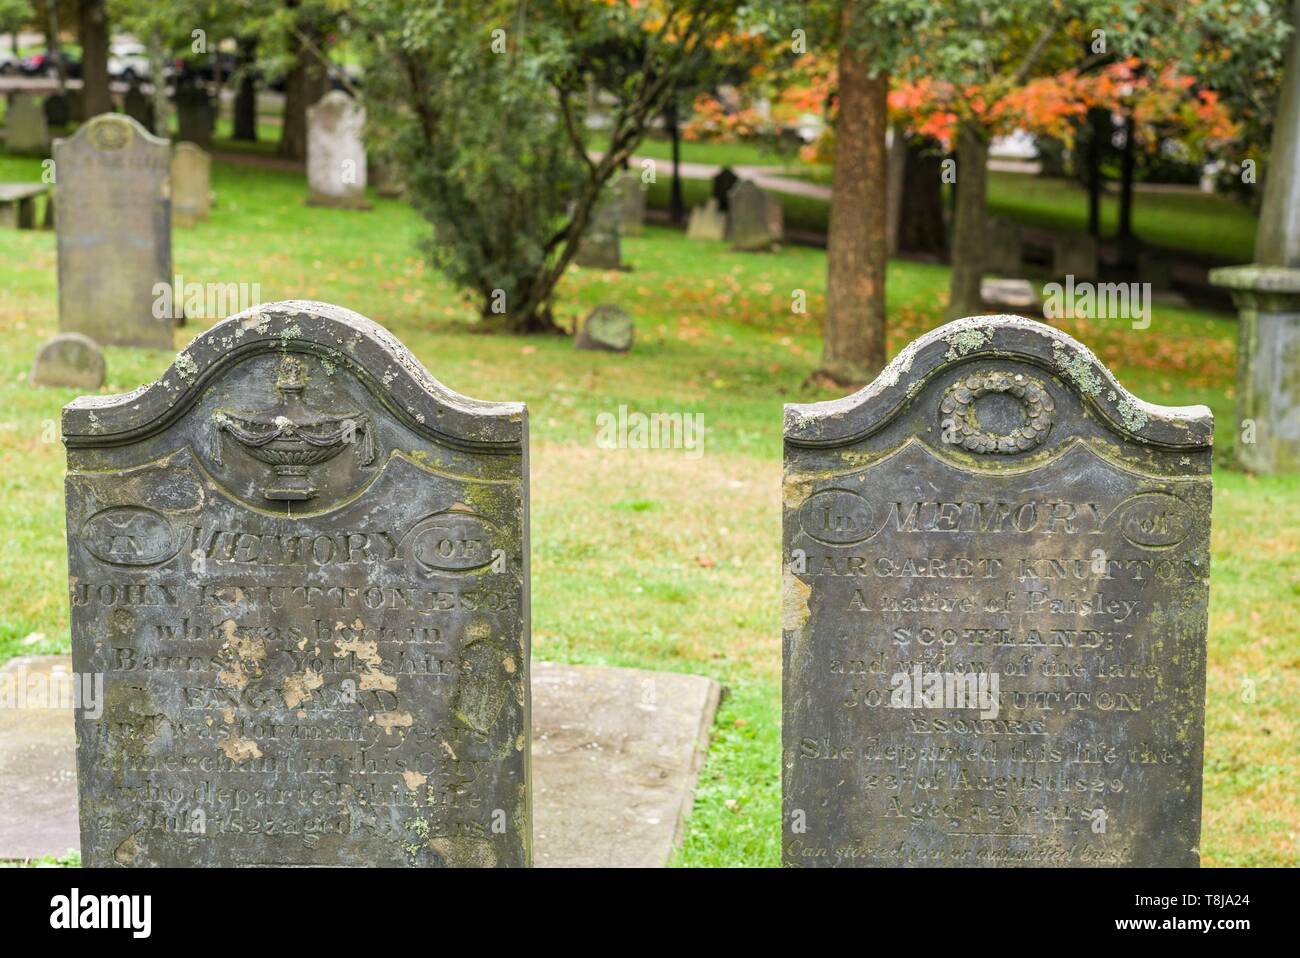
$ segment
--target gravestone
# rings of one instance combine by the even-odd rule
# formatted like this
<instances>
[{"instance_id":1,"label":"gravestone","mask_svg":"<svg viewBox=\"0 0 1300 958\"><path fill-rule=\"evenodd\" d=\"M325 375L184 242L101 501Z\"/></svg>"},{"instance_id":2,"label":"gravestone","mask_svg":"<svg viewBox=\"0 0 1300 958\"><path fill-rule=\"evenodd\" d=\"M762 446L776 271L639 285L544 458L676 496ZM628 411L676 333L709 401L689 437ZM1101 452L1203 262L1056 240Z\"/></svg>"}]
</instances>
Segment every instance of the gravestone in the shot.
<instances>
[{"instance_id":1,"label":"gravestone","mask_svg":"<svg viewBox=\"0 0 1300 958\"><path fill-rule=\"evenodd\" d=\"M307 172L309 192L308 204L355 209L369 209L370 205L365 196L367 177L366 155L362 137L366 116L366 110L351 97L339 90L332 90L308 109L308 141Z\"/></svg>"},{"instance_id":2,"label":"gravestone","mask_svg":"<svg viewBox=\"0 0 1300 958\"><path fill-rule=\"evenodd\" d=\"M780 242L784 236L784 226L783 203L779 195L774 193L765 193L767 213L767 226L769 234L775 242Z\"/></svg>"},{"instance_id":3,"label":"gravestone","mask_svg":"<svg viewBox=\"0 0 1300 958\"><path fill-rule=\"evenodd\" d=\"M693 240L710 240L719 241L726 238L726 214L720 210L716 199L710 197L704 205L693 208L690 214L687 230L687 238Z\"/></svg>"},{"instance_id":4,"label":"gravestone","mask_svg":"<svg viewBox=\"0 0 1300 958\"><path fill-rule=\"evenodd\" d=\"M622 204L616 188L607 188L595 205L575 255L574 262L581 267L601 269L622 269L620 236Z\"/></svg>"},{"instance_id":5,"label":"gravestone","mask_svg":"<svg viewBox=\"0 0 1300 958\"><path fill-rule=\"evenodd\" d=\"M93 391L101 388L105 375L105 363L102 351L92 339L79 333L60 333L42 345L38 352L29 375L29 384L36 387L70 387Z\"/></svg>"},{"instance_id":6,"label":"gravestone","mask_svg":"<svg viewBox=\"0 0 1300 958\"><path fill-rule=\"evenodd\" d=\"M646 208L646 184L642 181L640 173L628 169L622 174L619 182L621 206L620 217L620 230L623 236L640 236L643 232Z\"/></svg>"},{"instance_id":7,"label":"gravestone","mask_svg":"<svg viewBox=\"0 0 1300 958\"><path fill-rule=\"evenodd\" d=\"M210 155L195 144L183 142L174 146L171 163L171 183L173 224L188 227L208 218L211 205L210 172Z\"/></svg>"},{"instance_id":8,"label":"gravestone","mask_svg":"<svg viewBox=\"0 0 1300 958\"><path fill-rule=\"evenodd\" d=\"M767 193L752 182L746 180L739 183L732 189L729 199L729 236L734 249L742 251L761 251L770 249L776 238L772 233L773 217L770 206L775 200L770 199Z\"/></svg>"},{"instance_id":9,"label":"gravestone","mask_svg":"<svg viewBox=\"0 0 1300 958\"><path fill-rule=\"evenodd\" d=\"M741 179L728 167L724 167L711 179L711 190L713 198L717 201L718 208L726 214L729 210L729 199L732 190Z\"/></svg>"},{"instance_id":10,"label":"gravestone","mask_svg":"<svg viewBox=\"0 0 1300 958\"><path fill-rule=\"evenodd\" d=\"M914 341L867 388L838 401L786 407L783 521L783 859L790 866L1195 866L1199 861L1211 492L1212 414L1204 407L1159 408L1132 397L1086 347L1043 323L1011 317L979 317L952 322Z\"/></svg>"},{"instance_id":11,"label":"gravestone","mask_svg":"<svg viewBox=\"0 0 1300 958\"><path fill-rule=\"evenodd\" d=\"M57 236L60 331L84 333L99 344L173 348L172 318L154 316L155 287L172 283L169 141L154 137L133 120L121 114L101 114L79 128L73 137L56 141L53 149L59 179L55 195Z\"/></svg>"},{"instance_id":12,"label":"gravestone","mask_svg":"<svg viewBox=\"0 0 1300 958\"><path fill-rule=\"evenodd\" d=\"M1015 277L1021 275L1023 248L1018 224L1002 217L990 216L987 220L987 235L985 249L985 270L998 276Z\"/></svg>"},{"instance_id":13,"label":"gravestone","mask_svg":"<svg viewBox=\"0 0 1300 958\"><path fill-rule=\"evenodd\" d=\"M1138 253L1138 278L1140 282L1149 283L1154 290L1170 290L1173 285L1173 261L1172 257L1160 250L1144 246Z\"/></svg>"},{"instance_id":14,"label":"gravestone","mask_svg":"<svg viewBox=\"0 0 1300 958\"><path fill-rule=\"evenodd\" d=\"M527 422L524 405L471 400L442 387L390 332L351 311L321 303L287 302L258 307L224 320L187 347L160 380L124 396L79 398L63 411L73 671L104 676L103 716L76 715L82 851L84 865L234 866L238 865L523 866L531 861Z\"/></svg>"},{"instance_id":15,"label":"gravestone","mask_svg":"<svg viewBox=\"0 0 1300 958\"><path fill-rule=\"evenodd\" d=\"M175 101L177 113L178 140L191 142L206 150L211 148L212 136L217 116L212 99L202 86L193 84L181 84L175 92Z\"/></svg>"},{"instance_id":16,"label":"gravestone","mask_svg":"<svg viewBox=\"0 0 1300 958\"><path fill-rule=\"evenodd\" d=\"M7 153L47 155L50 144L47 120L40 101L34 94L17 92L11 94L5 118L5 142Z\"/></svg>"},{"instance_id":17,"label":"gravestone","mask_svg":"<svg viewBox=\"0 0 1300 958\"><path fill-rule=\"evenodd\" d=\"M629 351L633 344L635 328L632 319L625 310L613 304L602 304L594 309L583 322L575 338L575 346L579 349L625 352Z\"/></svg>"},{"instance_id":18,"label":"gravestone","mask_svg":"<svg viewBox=\"0 0 1300 958\"><path fill-rule=\"evenodd\" d=\"M61 127L67 125L71 120L71 110L69 104L69 97L65 94L56 92L46 97L42 104L48 127Z\"/></svg>"},{"instance_id":19,"label":"gravestone","mask_svg":"<svg viewBox=\"0 0 1300 958\"><path fill-rule=\"evenodd\" d=\"M154 104L151 98L145 95L137 84L132 84L124 95L123 104L123 112L135 120L150 133L154 133L156 129Z\"/></svg>"},{"instance_id":20,"label":"gravestone","mask_svg":"<svg viewBox=\"0 0 1300 958\"><path fill-rule=\"evenodd\" d=\"M1059 278L1072 276L1077 280L1091 281L1098 278L1098 243L1096 238L1086 233L1065 232L1053 234L1053 276Z\"/></svg>"}]
</instances>

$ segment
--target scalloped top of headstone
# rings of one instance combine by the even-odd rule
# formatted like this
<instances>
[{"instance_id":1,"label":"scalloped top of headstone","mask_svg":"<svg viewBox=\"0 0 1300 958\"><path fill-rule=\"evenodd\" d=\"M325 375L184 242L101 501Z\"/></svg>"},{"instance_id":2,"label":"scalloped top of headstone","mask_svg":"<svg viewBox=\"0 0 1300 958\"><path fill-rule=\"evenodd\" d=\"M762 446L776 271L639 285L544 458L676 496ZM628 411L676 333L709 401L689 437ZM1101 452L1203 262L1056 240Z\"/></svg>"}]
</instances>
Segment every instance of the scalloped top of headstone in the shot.
<instances>
[{"instance_id":1,"label":"scalloped top of headstone","mask_svg":"<svg viewBox=\"0 0 1300 958\"><path fill-rule=\"evenodd\" d=\"M1207 406L1169 407L1148 403L1131 394L1087 347L1063 332L1038 321L1003 315L963 318L944 325L911 342L868 386L842 399L810 404L788 404L785 409L785 442L795 447L832 448L850 445L876 434L899 418L928 382L950 369L986 360L1018 362L1047 372L1086 404L1115 436L1152 447L1174 450L1202 450L1212 446L1213 418ZM1010 382L956 383L951 400L959 407L990 391L1012 392L1029 409L1034 409L1034 386L1016 383L1012 372ZM1030 451L1043 441L1033 427L1047 424L1043 417L1027 422L1029 448L971 450L1012 456ZM934 417L919 417L928 427L946 411L936 409Z\"/></svg>"},{"instance_id":2,"label":"scalloped top of headstone","mask_svg":"<svg viewBox=\"0 0 1300 958\"><path fill-rule=\"evenodd\" d=\"M476 451L519 452L522 446L524 406L520 403L479 401L459 394L439 383L398 339L374 321L345 308L315 301L283 301L255 307L218 323L177 354L176 360L159 380L124 395L81 397L64 408L63 439L70 448L109 446L146 439L177 421L222 375L254 356L302 354L316 358L325 369L346 368L369 390L375 402L387 408L411 430L449 446Z\"/></svg>"},{"instance_id":3,"label":"scalloped top of headstone","mask_svg":"<svg viewBox=\"0 0 1300 958\"><path fill-rule=\"evenodd\" d=\"M83 148L83 144L100 153L139 150L170 151L170 141L166 138L153 135L131 116L115 113L103 113L80 125L72 136L55 140L55 149Z\"/></svg>"}]
</instances>

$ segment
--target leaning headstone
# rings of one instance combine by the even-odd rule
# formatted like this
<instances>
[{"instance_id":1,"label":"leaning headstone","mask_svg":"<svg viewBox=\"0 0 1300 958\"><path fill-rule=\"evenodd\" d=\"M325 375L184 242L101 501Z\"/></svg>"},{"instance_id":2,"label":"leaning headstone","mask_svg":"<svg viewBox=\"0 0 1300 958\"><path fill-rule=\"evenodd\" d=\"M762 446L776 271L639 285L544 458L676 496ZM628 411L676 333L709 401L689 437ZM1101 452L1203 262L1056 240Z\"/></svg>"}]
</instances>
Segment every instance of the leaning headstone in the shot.
<instances>
[{"instance_id":1,"label":"leaning headstone","mask_svg":"<svg viewBox=\"0 0 1300 958\"><path fill-rule=\"evenodd\" d=\"M1072 232L1064 232L1053 235L1053 276L1060 278L1072 276L1077 280L1095 280L1098 276L1098 242L1096 238L1086 233Z\"/></svg>"},{"instance_id":2,"label":"leaning headstone","mask_svg":"<svg viewBox=\"0 0 1300 958\"><path fill-rule=\"evenodd\" d=\"M65 94L57 92L46 97L42 105L46 118L49 127L61 127L67 125L71 120L71 110L69 104L69 97Z\"/></svg>"},{"instance_id":3,"label":"leaning headstone","mask_svg":"<svg viewBox=\"0 0 1300 958\"><path fill-rule=\"evenodd\" d=\"M212 136L216 120L216 109L210 96L202 86L191 84L182 84L176 91L175 95L178 129L178 140L191 142L206 150L211 148Z\"/></svg>"},{"instance_id":4,"label":"leaning headstone","mask_svg":"<svg viewBox=\"0 0 1300 958\"><path fill-rule=\"evenodd\" d=\"M174 146L171 164L171 180L173 224L188 227L207 219L211 205L210 174L210 155L195 144L183 142Z\"/></svg>"},{"instance_id":5,"label":"leaning headstone","mask_svg":"<svg viewBox=\"0 0 1300 958\"><path fill-rule=\"evenodd\" d=\"M628 352L634 343L634 322L625 310L612 304L604 304L595 308L583 322L575 338L575 346L580 349Z\"/></svg>"},{"instance_id":6,"label":"leaning headstone","mask_svg":"<svg viewBox=\"0 0 1300 958\"><path fill-rule=\"evenodd\" d=\"M531 861L530 710L526 411L522 404L473 401L444 388L389 331L353 312L321 303L287 302L258 307L219 323L184 350L159 381L124 396L81 398L63 410L73 671L103 679L103 715L76 714L83 865L230 866L524 866Z\"/></svg>"},{"instance_id":7,"label":"leaning headstone","mask_svg":"<svg viewBox=\"0 0 1300 958\"><path fill-rule=\"evenodd\" d=\"M711 194L716 201L720 210L726 214L729 210L729 200L731 191L741 179L728 167L724 167L711 179Z\"/></svg>"},{"instance_id":8,"label":"leaning headstone","mask_svg":"<svg viewBox=\"0 0 1300 958\"><path fill-rule=\"evenodd\" d=\"M720 210L716 199L710 197L704 205L695 207L691 211L687 228L687 238L693 240L712 240L719 241L726 238L726 214Z\"/></svg>"},{"instance_id":9,"label":"leaning headstone","mask_svg":"<svg viewBox=\"0 0 1300 958\"><path fill-rule=\"evenodd\" d=\"M745 180L737 184L732 190L729 197L729 236L734 249L745 251L758 251L770 249L777 238L772 233L773 222L770 207L771 201L766 192L751 181Z\"/></svg>"},{"instance_id":10,"label":"leaning headstone","mask_svg":"<svg viewBox=\"0 0 1300 958\"><path fill-rule=\"evenodd\" d=\"M36 387L69 387L92 391L98 390L103 384L105 376L105 360L101 349L91 338L79 333L60 333L42 345L38 352L29 375L29 384Z\"/></svg>"},{"instance_id":11,"label":"leaning headstone","mask_svg":"<svg viewBox=\"0 0 1300 958\"><path fill-rule=\"evenodd\" d=\"M1256 235L1255 262L1247 266L1220 268L1210 272L1210 282L1231 292L1239 314L1238 329L1236 409L1237 426L1235 452L1242 465L1253 471L1272 473L1300 473L1300 4L1291 4L1292 32L1276 114L1269 170Z\"/></svg>"},{"instance_id":12,"label":"leaning headstone","mask_svg":"<svg viewBox=\"0 0 1300 958\"><path fill-rule=\"evenodd\" d=\"M154 137L133 120L121 114L101 114L79 128L73 137L56 141L53 149L59 181L55 195L57 234L60 331L85 333L99 344L173 348L173 320L168 316L155 316L156 288L172 283L169 185L170 151L168 141Z\"/></svg>"},{"instance_id":13,"label":"leaning headstone","mask_svg":"<svg viewBox=\"0 0 1300 958\"><path fill-rule=\"evenodd\" d=\"M1011 317L979 317L952 322L912 342L872 385L841 401L786 406L783 523L783 859L790 866L1195 866L1199 863L1210 527L1212 415L1206 407L1154 407L1130 395L1087 348L1043 323Z\"/></svg>"},{"instance_id":14,"label":"leaning headstone","mask_svg":"<svg viewBox=\"0 0 1300 958\"><path fill-rule=\"evenodd\" d=\"M1023 250L1019 225L1015 222L1002 217L989 216L986 223L986 237L984 269L996 276L1017 277L1021 275Z\"/></svg>"},{"instance_id":15,"label":"leaning headstone","mask_svg":"<svg viewBox=\"0 0 1300 958\"><path fill-rule=\"evenodd\" d=\"M34 94L17 92L11 94L5 118L5 139L6 149L8 153L46 155L50 146L47 118L41 104Z\"/></svg>"},{"instance_id":16,"label":"leaning headstone","mask_svg":"<svg viewBox=\"0 0 1300 958\"><path fill-rule=\"evenodd\" d=\"M362 135L366 117L365 109L343 91L333 89L307 110L308 134L307 174L310 204L355 209L370 209L365 195L367 180L367 161Z\"/></svg>"},{"instance_id":17,"label":"leaning headstone","mask_svg":"<svg viewBox=\"0 0 1300 958\"><path fill-rule=\"evenodd\" d=\"M123 104L123 112L135 120L151 133L155 133L155 111L152 99L144 94L138 85L132 84L124 95Z\"/></svg>"},{"instance_id":18,"label":"leaning headstone","mask_svg":"<svg viewBox=\"0 0 1300 958\"><path fill-rule=\"evenodd\" d=\"M580 241L574 261L578 266L601 269L622 269L620 234L620 227L622 207L620 198L615 189L607 189L596 203L585 231Z\"/></svg>"},{"instance_id":19,"label":"leaning headstone","mask_svg":"<svg viewBox=\"0 0 1300 958\"><path fill-rule=\"evenodd\" d=\"M641 174L633 170L623 172L619 182L620 198L622 206L620 214L620 230L623 236L640 236L643 232L646 208L646 185L641 178Z\"/></svg>"}]
</instances>

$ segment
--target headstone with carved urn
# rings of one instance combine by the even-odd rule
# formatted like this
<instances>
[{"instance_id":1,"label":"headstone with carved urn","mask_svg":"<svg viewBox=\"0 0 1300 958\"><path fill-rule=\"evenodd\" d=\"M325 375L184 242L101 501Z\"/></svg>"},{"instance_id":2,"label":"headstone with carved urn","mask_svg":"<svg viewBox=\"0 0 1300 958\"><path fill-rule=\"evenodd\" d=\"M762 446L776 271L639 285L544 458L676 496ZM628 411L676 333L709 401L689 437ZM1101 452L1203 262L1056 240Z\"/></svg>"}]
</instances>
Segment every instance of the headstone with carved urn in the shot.
<instances>
[{"instance_id":1,"label":"headstone with carved urn","mask_svg":"<svg viewBox=\"0 0 1300 958\"><path fill-rule=\"evenodd\" d=\"M366 197L367 161L363 138L366 116L366 109L342 90L331 90L307 110L308 139L307 156L308 204L357 209L371 209Z\"/></svg>"},{"instance_id":2,"label":"headstone with carved urn","mask_svg":"<svg viewBox=\"0 0 1300 958\"><path fill-rule=\"evenodd\" d=\"M527 419L522 404L473 401L445 388L384 328L348 310L310 301L258 306L218 324L181 352L162 378L127 395L81 398L63 411L73 670L104 677L103 715L76 716L83 862L88 865L326 865L523 866L531 862Z\"/></svg>"},{"instance_id":3,"label":"headstone with carved urn","mask_svg":"<svg viewBox=\"0 0 1300 958\"><path fill-rule=\"evenodd\" d=\"M912 342L867 388L838 401L786 407L783 529L783 860L791 866L1196 866L1199 861L1210 525L1212 416L1206 407L1158 407L1132 397L1086 347L1043 323L1011 317L979 317L952 322Z\"/></svg>"},{"instance_id":4,"label":"headstone with carved urn","mask_svg":"<svg viewBox=\"0 0 1300 958\"><path fill-rule=\"evenodd\" d=\"M173 322L169 315L155 316L156 288L172 283L170 194L170 149L167 140L154 137L128 116L112 113L100 115L81 126L72 137L55 141L54 156L57 171L56 214L60 331L84 333L102 345L142 346L169 349L173 348Z\"/></svg>"}]
</instances>

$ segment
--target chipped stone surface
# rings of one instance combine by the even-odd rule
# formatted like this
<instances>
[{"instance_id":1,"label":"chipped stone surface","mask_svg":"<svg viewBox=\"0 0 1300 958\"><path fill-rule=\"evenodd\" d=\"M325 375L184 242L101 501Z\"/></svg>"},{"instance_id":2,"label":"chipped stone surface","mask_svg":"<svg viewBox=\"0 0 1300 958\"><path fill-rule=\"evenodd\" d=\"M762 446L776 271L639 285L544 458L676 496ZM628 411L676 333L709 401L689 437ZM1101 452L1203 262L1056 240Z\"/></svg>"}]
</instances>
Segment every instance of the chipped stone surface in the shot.
<instances>
[{"instance_id":1,"label":"chipped stone surface","mask_svg":"<svg viewBox=\"0 0 1300 958\"><path fill-rule=\"evenodd\" d=\"M170 196L170 151L167 140L152 136L136 121L122 114L102 114L80 127L72 138L55 141L54 154L58 176L55 200L58 259L59 330L84 333L101 345L122 345L172 349L174 321L170 315L154 316L155 285L172 283Z\"/></svg>"},{"instance_id":2,"label":"chipped stone surface","mask_svg":"<svg viewBox=\"0 0 1300 958\"><path fill-rule=\"evenodd\" d=\"M526 412L521 404L472 401L441 386L390 333L361 316L323 303L288 302L263 305L214 326L188 347L160 380L127 396L81 398L64 409L63 432L68 449L67 510L73 660L78 672L104 673L107 705L101 722L78 715L82 847L87 864L214 865L290 864L525 865L530 862L529 657Z\"/></svg>"},{"instance_id":3,"label":"chipped stone surface","mask_svg":"<svg viewBox=\"0 0 1300 958\"><path fill-rule=\"evenodd\" d=\"M1197 865L1199 845L1210 517L1211 416L1206 409L1150 406L1128 393L1085 347L1042 323L1011 317L975 317L948 324L911 343L874 383L845 400L786 408L784 536L783 857L792 866ZM958 683L976 694L955 700Z\"/></svg>"}]
</instances>

